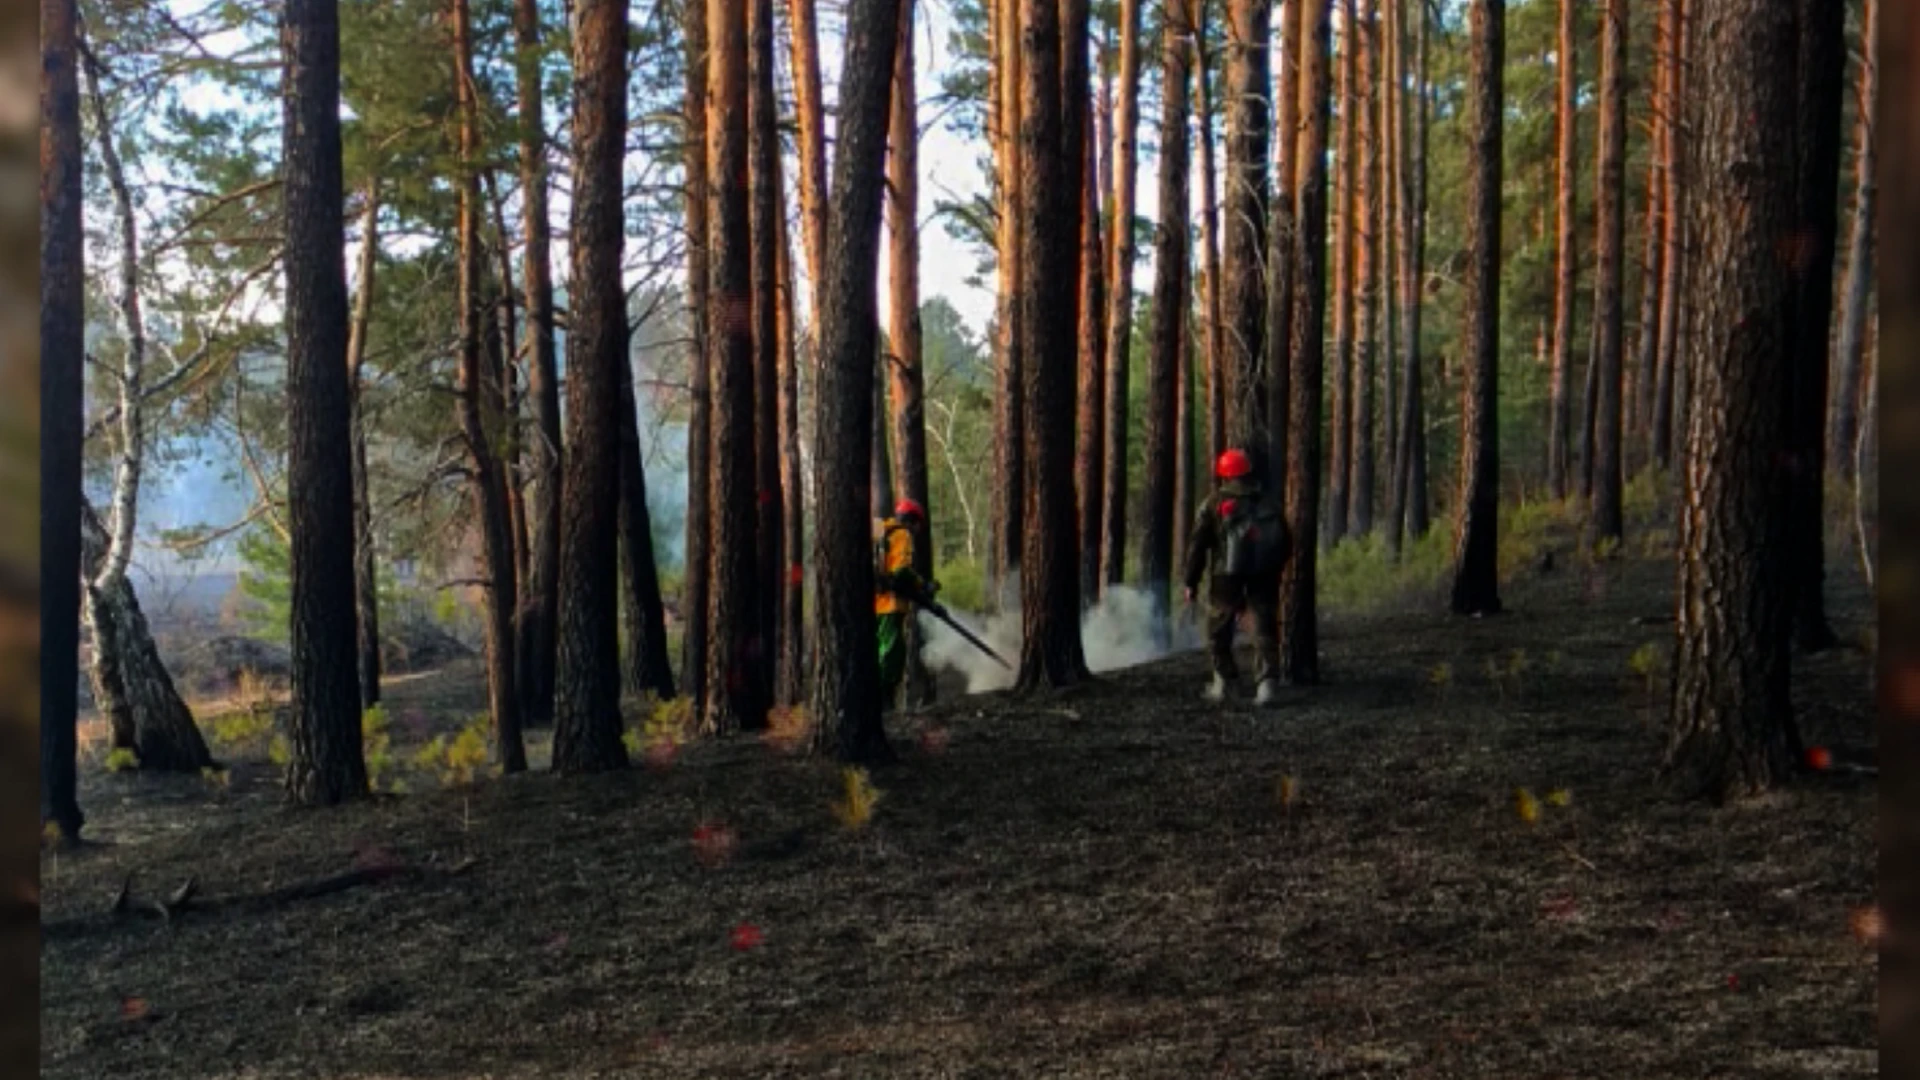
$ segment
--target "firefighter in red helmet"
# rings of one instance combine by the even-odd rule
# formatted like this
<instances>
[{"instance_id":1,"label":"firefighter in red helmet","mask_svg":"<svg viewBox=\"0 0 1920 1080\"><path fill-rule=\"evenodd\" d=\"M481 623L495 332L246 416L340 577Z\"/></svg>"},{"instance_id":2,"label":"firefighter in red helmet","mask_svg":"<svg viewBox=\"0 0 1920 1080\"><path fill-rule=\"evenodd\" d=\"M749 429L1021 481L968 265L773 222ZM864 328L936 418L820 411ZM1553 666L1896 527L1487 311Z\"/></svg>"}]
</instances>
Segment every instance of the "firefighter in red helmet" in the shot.
<instances>
[{"instance_id":1,"label":"firefighter in red helmet","mask_svg":"<svg viewBox=\"0 0 1920 1080\"><path fill-rule=\"evenodd\" d=\"M1279 574L1291 552L1291 542L1277 501L1262 490L1249 454L1232 447L1218 457L1214 471L1218 486L1199 511L1188 543L1184 579L1186 603L1192 603L1203 576L1209 577L1207 626L1213 676L1205 697L1221 702L1238 676L1233 647L1235 625L1242 613L1251 611L1256 649L1256 705L1268 706L1277 700L1278 656L1277 606Z\"/></svg>"}]
</instances>

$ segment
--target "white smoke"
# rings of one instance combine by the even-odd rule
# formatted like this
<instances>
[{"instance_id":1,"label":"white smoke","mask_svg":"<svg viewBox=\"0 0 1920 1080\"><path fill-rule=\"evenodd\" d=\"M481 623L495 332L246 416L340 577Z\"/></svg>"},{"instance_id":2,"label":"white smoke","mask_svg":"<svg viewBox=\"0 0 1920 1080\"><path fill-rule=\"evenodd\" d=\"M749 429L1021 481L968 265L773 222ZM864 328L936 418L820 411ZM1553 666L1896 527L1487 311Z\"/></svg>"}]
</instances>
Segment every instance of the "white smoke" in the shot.
<instances>
[{"instance_id":1,"label":"white smoke","mask_svg":"<svg viewBox=\"0 0 1920 1080\"><path fill-rule=\"evenodd\" d=\"M1083 617L1081 627L1082 646L1091 672L1100 673L1122 669L1202 646L1204 639L1199 619L1175 612L1169 627L1169 643L1164 647L1154 634L1154 601L1149 591L1113 585ZM1011 688L1018 672L998 664L933 616L921 613L918 617L923 635L922 660L931 670L956 672L966 679L968 694ZM1010 588L1000 607L1001 614L984 617L949 610L949 615L985 641L1010 664L1017 665L1022 643L1020 604L1017 588Z\"/></svg>"}]
</instances>

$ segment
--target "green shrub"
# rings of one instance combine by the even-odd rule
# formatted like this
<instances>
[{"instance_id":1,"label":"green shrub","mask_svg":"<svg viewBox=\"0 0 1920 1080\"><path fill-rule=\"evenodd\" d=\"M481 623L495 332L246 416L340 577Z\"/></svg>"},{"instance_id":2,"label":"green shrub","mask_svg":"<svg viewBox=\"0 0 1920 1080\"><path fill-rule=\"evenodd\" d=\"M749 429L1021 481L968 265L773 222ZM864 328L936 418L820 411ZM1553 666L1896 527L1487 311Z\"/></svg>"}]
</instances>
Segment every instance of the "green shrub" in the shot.
<instances>
[{"instance_id":1,"label":"green shrub","mask_svg":"<svg viewBox=\"0 0 1920 1080\"><path fill-rule=\"evenodd\" d=\"M941 585L940 601L944 604L961 610L977 612L986 609L984 568L977 562L959 558L936 567L935 578Z\"/></svg>"}]
</instances>

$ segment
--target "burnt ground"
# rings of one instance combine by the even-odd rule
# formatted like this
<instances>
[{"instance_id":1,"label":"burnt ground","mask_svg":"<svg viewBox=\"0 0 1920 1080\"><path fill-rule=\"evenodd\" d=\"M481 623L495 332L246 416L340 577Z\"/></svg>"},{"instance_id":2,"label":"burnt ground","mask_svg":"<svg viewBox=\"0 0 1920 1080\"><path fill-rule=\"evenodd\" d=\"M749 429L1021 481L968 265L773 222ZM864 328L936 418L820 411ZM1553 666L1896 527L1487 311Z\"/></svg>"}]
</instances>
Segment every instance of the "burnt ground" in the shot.
<instances>
[{"instance_id":1,"label":"burnt ground","mask_svg":"<svg viewBox=\"0 0 1920 1080\"><path fill-rule=\"evenodd\" d=\"M1875 778L1847 767L1873 761L1868 655L1852 645L1797 665L1803 728L1839 765L1754 804L1722 809L1677 800L1657 786L1657 696L1631 658L1672 631L1634 620L1670 610L1670 564L1631 562L1533 575L1508 586L1509 616L1464 622L1425 612L1324 619L1326 682L1266 714L1200 702L1203 661L1182 655L1044 699L961 698L892 725L904 761L873 776L884 795L864 831L836 821L837 770L746 739L696 744L669 767L574 780L537 773L315 812L282 807L268 762L235 752L230 784L84 772L95 847L43 858L42 1065L46 1077L999 1076L1869 1077L1877 1073L1874 954L1850 933L1849 912L1873 900ZM278 904L187 910L172 921L105 913L124 875L153 897L192 875L208 900L249 896L382 860L416 868L354 889ZM448 727L480 706L471 666L393 685L394 712ZM1871 616L1857 584L1834 582L1836 622L1852 638ZM693 836L700 822L724 824L739 843L709 866ZM1529 825L1516 810L1515 788L1568 794Z\"/></svg>"}]
</instances>

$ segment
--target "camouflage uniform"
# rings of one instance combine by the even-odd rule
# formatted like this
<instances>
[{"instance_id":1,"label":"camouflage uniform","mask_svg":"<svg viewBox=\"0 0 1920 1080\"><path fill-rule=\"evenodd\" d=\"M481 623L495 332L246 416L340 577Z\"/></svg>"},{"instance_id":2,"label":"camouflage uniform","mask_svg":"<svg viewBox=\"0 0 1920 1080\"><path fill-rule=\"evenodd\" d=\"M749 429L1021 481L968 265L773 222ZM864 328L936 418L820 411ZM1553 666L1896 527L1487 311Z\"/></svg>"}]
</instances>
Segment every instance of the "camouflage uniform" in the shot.
<instances>
[{"instance_id":1,"label":"camouflage uniform","mask_svg":"<svg viewBox=\"0 0 1920 1080\"><path fill-rule=\"evenodd\" d=\"M1257 656L1256 683L1279 677L1277 609L1279 575L1275 573L1238 577L1222 573L1221 521L1223 504L1234 502L1256 503L1263 497L1260 488L1249 479L1225 480L1199 509L1187 547L1184 583L1188 589L1198 590L1203 574L1209 578L1207 629L1213 673L1227 682L1235 681L1238 670L1233 651L1234 627L1241 612L1251 610Z\"/></svg>"}]
</instances>

